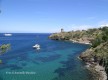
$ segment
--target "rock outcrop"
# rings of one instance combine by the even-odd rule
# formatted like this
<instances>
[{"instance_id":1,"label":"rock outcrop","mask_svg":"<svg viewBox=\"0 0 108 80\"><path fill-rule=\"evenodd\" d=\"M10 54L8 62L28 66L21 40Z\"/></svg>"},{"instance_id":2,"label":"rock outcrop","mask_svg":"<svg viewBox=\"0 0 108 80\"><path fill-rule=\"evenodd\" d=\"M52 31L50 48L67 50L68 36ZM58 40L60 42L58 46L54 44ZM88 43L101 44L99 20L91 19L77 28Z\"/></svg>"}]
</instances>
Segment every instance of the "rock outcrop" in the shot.
<instances>
[{"instance_id":1,"label":"rock outcrop","mask_svg":"<svg viewBox=\"0 0 108 80\"><path fill-rule=\"evenodd\" d=\"M106 80L108 75L108 27L106 26L102 28L92 29L85 30L79 31L72 31L68 32L56 33L49 36L50 39L57 40L68 40L74 42L82 43L87 44L85 43L90 44L91 44L90 48L88 49L79 56L82 60L89 64L88 67L91 66L91 71L94 73L96 73L94 74L99 76L94 80ZM107 77L106 75L107 72Z\"/></svg>"}]
</instances>

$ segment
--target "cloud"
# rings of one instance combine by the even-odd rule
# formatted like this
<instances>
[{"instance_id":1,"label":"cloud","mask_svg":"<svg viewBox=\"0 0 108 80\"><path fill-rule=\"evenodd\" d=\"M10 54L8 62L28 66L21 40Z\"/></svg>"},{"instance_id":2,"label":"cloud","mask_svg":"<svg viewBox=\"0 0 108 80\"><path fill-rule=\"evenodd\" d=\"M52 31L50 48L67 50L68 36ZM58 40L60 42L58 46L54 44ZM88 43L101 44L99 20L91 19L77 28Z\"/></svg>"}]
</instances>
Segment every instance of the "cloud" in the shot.
<instances>
[{"instance_id":1,"label":"cloud","mask_svg":"<svg viewBox=\"0 0 108 80\"><path fill-rule=\"evenodd\" d=\"M91 28L95 28L95 26L89 25L73 25L69 28L72 28L69 30L75 30L73 31L80 30L86 30Z\"/></svg>"},{"instance_id":2,"label":"cloud","mask_svg":"<svg viewBox=\"0 0 108 80\"><path fill-rule=\"evenodd\" d=\"M107 26L108 26L108 20L102 20L104 21L100 21L99 24L100 27Z\"/></svg>"},{"instance_id":3,"label":"cloud","mask_svg":"<svg viewBox=\"0 0 108 80\"><path fill-rule=\"evenodd\" d=\"M101 27L108 26L108 22L107 24L104 24L100 25Z\"/></svg>"},{"instance_id":4,"label":"cloud","mask_svg":"<svg viewBox=\"0 0 108 80\"><path fill-rule=\"evenodd\" d=\"M88 25L79 25L81 26L75 26L71 28L74 30L86 30L92 26Z\"/></svg>"},{"instance_id":5,"label":"cloud","mask_svg":"<svg viewBox=\"0 0 108 80\"><path fill-rule=\"evenodd\" d=\"M84 24L82 25L78 25L74 24L69 27L68 25L69 29L67 30L71 29L69 30L75 30L73 31L80 30L85 30L89 29L102 27L107 26L108 26L108 20L105 20L101 21L93 25L88 25Z\"/></svg>"}]
</instances>

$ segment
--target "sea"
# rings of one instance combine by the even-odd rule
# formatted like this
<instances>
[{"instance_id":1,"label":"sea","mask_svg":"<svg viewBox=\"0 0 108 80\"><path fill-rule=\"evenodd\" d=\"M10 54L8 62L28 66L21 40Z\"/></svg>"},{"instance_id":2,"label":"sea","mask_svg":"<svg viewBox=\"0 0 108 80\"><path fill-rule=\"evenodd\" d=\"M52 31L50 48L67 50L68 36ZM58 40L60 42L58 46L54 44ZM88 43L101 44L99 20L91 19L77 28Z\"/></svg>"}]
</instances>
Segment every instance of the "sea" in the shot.
<instances>
[{"instance_id":1,"label":"sea","mask_svg":"<svg viewBox=\"0 0 108 80\"><path fill-rule=\"evenodd\" d=\"M89 45L82 44L69 42L70 41L62 41L52 40L47 37L52 34L46 33L12 33L12 36L4 36L1 32L0 37L0 45L5 44L10 44L11 46L9 50L0 56L0 60L2 60L2 64L0 64L0 80L92 80L90 72L85 68L85 63L79 59L78 58L79 55L84 51L89 48ZM40 46L40 50L35 49L32 47L36 44L39 44Z\"/></svg>"}]
</instances>

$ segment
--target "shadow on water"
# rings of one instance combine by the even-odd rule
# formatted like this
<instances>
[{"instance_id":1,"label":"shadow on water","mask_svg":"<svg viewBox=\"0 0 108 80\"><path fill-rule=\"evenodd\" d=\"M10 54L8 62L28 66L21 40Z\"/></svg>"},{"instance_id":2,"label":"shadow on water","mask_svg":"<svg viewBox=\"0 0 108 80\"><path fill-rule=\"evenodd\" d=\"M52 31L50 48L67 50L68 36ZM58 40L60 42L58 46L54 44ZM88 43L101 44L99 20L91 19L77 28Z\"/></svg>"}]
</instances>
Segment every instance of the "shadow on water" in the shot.
<instances>
[{"instance_id":1,"label":"shadow on water","mask_svg":"<svg viewBox=\"0 0 108 80\"><path fill-rule=\"evenodd\" d=\"M68 57L67 61L63 61L59 62L62 64L62 67L60 67L53 72L58 74L59 75L51 80L91 80L93 79L88 79L89 76L90 78L90 75L85 75L84 69L85 70L87 70L83 68L83 70L77 70L77 67L80 66L78 65L82 63L77 59L77 55L76 54L77 54L81 51L78 52L74 55L72 54L68 55ZM88 76L87 79L82 77L86 76L84 77ZM80 69L82 67L81 65ZM75 59L75 57L76 57L76 58ZM74 75L74 73L75 73L75 74ZM77 76L78 76L78 77L77 78Z\"/></svg>"},{"instance_id":2,"label":"shadow on water","mask_svg":"<svg viewBox=\"0 0 108 80\"><path fill-rule=\"evenodd\" d=\"M16 70L21 69L23 68L17 65L9 65L9 68L12 70Z\"/></svg>"},{"instance_id":3,"label":"shadow on water","mask_svg":"<svg viewBox=\"0 0 108 80\"><path fill-rule=\"evenodd\" d=\"M27 65L24 61L28 61L28 57L26 53L17 53L19 54L7 55L4 57L2 57L3 62L4 63L0 64L0 69L4 69L9 68L7 69L14 70L23 69L23 67Z\"/></svg>"},{"instance_id":4,"label":"shadow on water","mask_svg":"<svg viewBox=\"0 0 108 80\"><path fill-rule=\"evenodd\" d=\"M9 68L11 70L16 70L24 68L15 64L2 64L1 66L0 64L0 69L4 69Z\"/></svg>"},{"instance_id":5,"label":"shadow on water","mask_svg":"<svg viewBox=\"0 0 108 80\"><path fill-rule=\"evenodd\" d=\"M60 63L64 65L61 67L60 67L53 72L58 74L58 78L54 78L53 80L60 80L58 79L62 80L60 78L64 77L66 72L72 71L76 65L73 63L71 62L75 60L74 59L69 57L67 61L61 61Z\"/></svg>"},{"instance_id":6,"label":"shadow on water","mask_svg":"<svg viewBox=\"0 0 108 80\"><path fill-rule=\"evenodd\" d=\"M0 80L4 80L1 76L0 79Z\"/></svg>"},{"instance_id":7,"label":"shadow on water","mask_svg":"<svg viewBox=\"0 0 108 80\"><path fill-rule=\"evenodd\" d=\"M46 62L50 62L55 60L61 57L61 55L59 54L55 54L57 55L51 55L47 57L36 57L35 60L37 61Z\"/></svg>"},{"instance_id":8,"label":"shadow on water","mask_svg":"<svg viewBox=\"0 0 108 80\"><path fill-rule=\"evenodd\" d=\"M62 56L59 54L55 54L44 56L38 56L38 57L35 55L33 55L34 57L35 58L29 57L28 53L17 53L19 54L8 55L4 57L3 58L3 62L4 63L0 64L0 69L6 69L7 68L11 70L17 70L22 69L29 64L26 63L31 62L35 64L41 64L38 62L42 61L40 62L50 62L60 58Z\"/></svg>"}]
</instances>

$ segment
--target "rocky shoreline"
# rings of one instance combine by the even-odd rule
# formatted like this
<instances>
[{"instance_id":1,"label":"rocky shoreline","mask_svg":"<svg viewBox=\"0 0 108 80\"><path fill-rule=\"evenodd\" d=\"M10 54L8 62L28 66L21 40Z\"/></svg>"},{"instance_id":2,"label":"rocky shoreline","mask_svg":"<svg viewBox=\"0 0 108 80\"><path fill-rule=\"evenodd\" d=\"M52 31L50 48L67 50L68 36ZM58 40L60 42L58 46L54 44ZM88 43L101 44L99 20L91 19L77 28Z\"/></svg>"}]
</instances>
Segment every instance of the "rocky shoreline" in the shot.
<instances>
[{"instance_id":1,"label":"rocky shoreline","mask_svg":"<svg viewBox=\"0 0 108 80\"><path fill-rule=\"evenodd\" d=\"M100 74L99 80L107 80L107 75L105 71L105 69L102 65L101 67L99 64L95 66L95 70Z\"/></svg>"},{"instance_id":2,"label":"rocky shoreline","mask_svg":"<svg viewBox=\"0 0 108 80\"><path fill-rule=\"evenodd\" d=\"M99 63L94 62L94 60L91 62L91 61L90 62L85 60L85 61L83 57L81 57L81 55L78 57L80 60L83 60L85 62L86 65L85 66L90 72L92 74L93 80L107 80L107 73L106 74L105 67L103 67L103 66L99 65ZM69 41L72 41L73 43L88 44L88 45L91 45L91 43L88 43L88 41L87 42L86 41L79 42L74 40L69 40ZM86 51L82 53L85 53ZM83 59L82 59L83 58Z\"/></svg>"},{"instance_id":3,"label":"rocky shoreline","mask_svg":"<svg viewBox=\"0 0 108 80\"><path fill-rule=\"evenodd\" d=\"M107 73L106 74L105 67L101 66L101 65L99 65L99 63L96 62L94 62L94 60L92 62L90 61L90 62L83 59L82 59L83 57L81 57L81 54L79 58L80 60L83 60L86 64L85 66L91 73L94 80L107 80ZM91 45L91 43L86 43L86 42L77 42L77 43L88 44ZM76 41L75 41L76 42ZM86 52L86 51L85 51Z\"/></svg>"},{"instance_id":4,"label":"rocky shoreline","mask_svg":"<svg viewBox=\"0 0 108 80\"><path fill-rule=\"evenodd\" d=\"M62 31L59 33L55 33L49 36L50 39L55 40L72 41L70 42L84 44L90 45L90 48L88 49L84 52L80 54L79 58L86 63L86 66L89 71L93 74L94 80L107 80L108 72L108 35L107 37L108 31L108 27L106 26L102 28L97 28L85 30L79 31L80 30L75 31L71 31L67 32Z\"/></svg>"},{"instance_id":5,"label":"rocky shoreline","mask_svg":"<svg viewBox=\"0 0 108 80\"><path fill-rule=\"evenodd\" d=\"M86 62L88 61L82 59L81 54L78 58L81 60L82 60L87 64L85 66L90 72L92 74L93 80L107 80L107 74L105 70L105 67L104 67L100 65L98 64L100 63L92 62L88 62L90 61ZM84 42L80 42L72 40L71 41L75 43L87 44L91 45L91 43L89 43L82 41Z\"/></svg>"},{"instance_id":6,"label":"rocky shoreline","mask_svg":"<svg viewBox=\"0 0 108 80\"><path fill-rule=\"evenodd\" d=\"M107 80L107 75L105 69L105 67L101 66L97 63L93 63L85 62L86 63L85 67L89 70L92 75L93 80ZM80 57L80 59L81 59L81 58Z\"/></svg>"},{"instance_id":7,"label":"rocky shoreline","mask_svg":"<svg viewBox=\"0 0 108 80\"><path fill-rule=\"evenodd\" d=\"M90 72L92 74L93 80L107 80L107 74L105 70L105 67L102 66L97 63L93 62L86 62L86 60L83 60L86 64L85 66ZM86 44L90 45L92 44L85 41L81 42L80 42L73 40L68 40L71 41L74 43ZM78 57L81 61L82 59L81 55L80 57Z\"/></svg>"},{"instance_id":8,"label":"rocky shoreline","mask_svg":"<svg viewBox=\"0 0 108 80\"><path fill-rule=\"evenodd\" d=\"M86 44L90 45L92 44L88 41L78 41L70 39L69 41L73 42L74 43Z\"/></svg>"},{"instance_id":9,"label":"rocky shoreline","mask_svg":"<svg viewBox=\"0 0 108 80\"><path fill-rule=\"evenodd\" d=\"M99 45L101 46L100 48L99 46L93 50L92 48L88 49L79 56L81 60L83 60L86 64L87 69L93 74L94 80L107 80L108 79L106 70L105 69L105 64L100 62L102 61L100 60L98 60L97 57L96 57L91 53L94 53L97 49L98 51L102 46L103 45ZM104 46L105 46L105 45L104 44Z\"/></svg>"},{"instance_id":10,"label":"rocky shoreline","mask_svg":"<svg viewBox=\"0 0 108 80\"><path fill-rule=\"evenodd\" d=\"M81 60L82 60L87 64L85 66L90 72L92 74L93 80L107 80L107 74L105 70L105 67L104 67L100 65L98 64L100 63L90 62L86 62L86 60L83 60L81 56L81 54L78 58ZM85 41L86 42L82 41L84 42L80 42L73 40L68 40L71 41L74 43L86 44L91 45L91 43L89 43Z\"/></svg>"},{"instance_id":11,"label":"rocky shoreline","mask_svg":"<svg viewBox=\"0 0 108 80\"><path fill-rule=\"evenodd\" d=\"M105 69L106 68L102 66L97 63L93 62L92 63L90 62L86 62L84 59L83 61L87 64L85 66L90 72L92 74L93 80L107 80L107 75ZM71 40L65 40L67 41L71 41L73 43L77 43L90 45L92 44L88 42L90 41L81 41L83 42L79 41ZM82 57L81 56L77 58L81 59L79 60L82 60Z\"/></svg>"}]
</instances>

